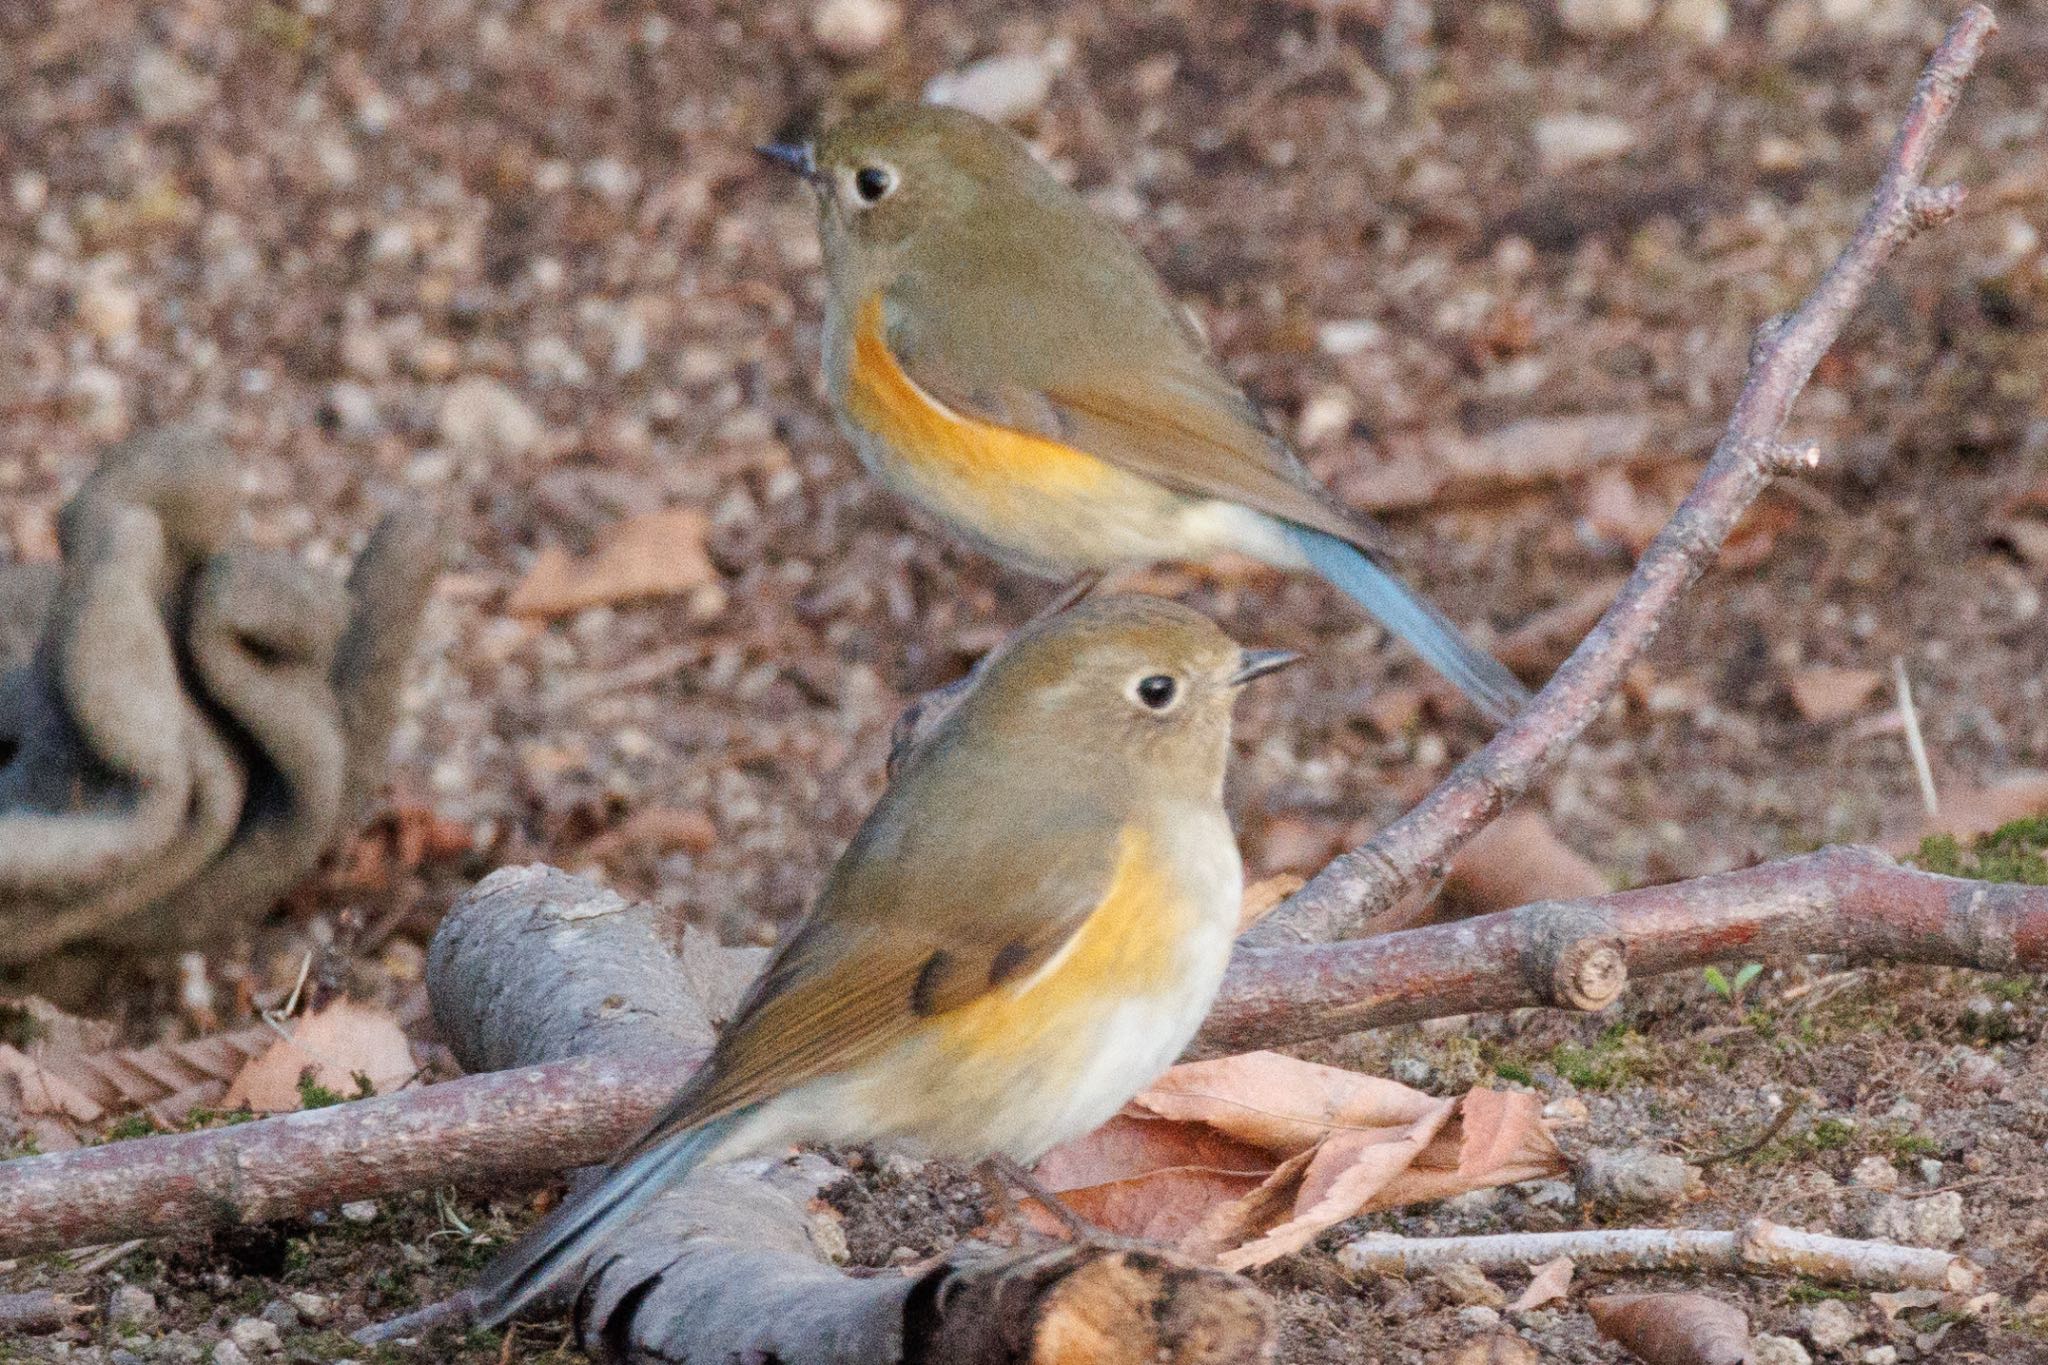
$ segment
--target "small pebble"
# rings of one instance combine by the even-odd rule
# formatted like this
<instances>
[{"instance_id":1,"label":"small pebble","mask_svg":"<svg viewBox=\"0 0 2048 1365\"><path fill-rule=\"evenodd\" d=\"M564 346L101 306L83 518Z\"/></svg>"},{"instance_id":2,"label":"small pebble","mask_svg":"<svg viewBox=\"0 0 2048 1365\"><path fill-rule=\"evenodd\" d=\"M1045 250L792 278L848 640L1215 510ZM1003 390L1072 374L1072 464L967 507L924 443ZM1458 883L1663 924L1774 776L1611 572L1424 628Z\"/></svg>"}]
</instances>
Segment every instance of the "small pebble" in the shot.
<instances>
[{"instance_id":1,"label":"small pebble","mask_svg":"<svg viewBox=\"0 0 2048 1365\"><path fill-rule=\"evenodd\" d=\"M1899 1358L1899 1351L1894 1347L1888 1345L1871 1348L1863 1354L1862 1359L1866 1365L1895 1365Z\"/></svg>"},{"instance_id":2,"label":"small pebble","mask_svg":"<svg viewBox=\"0 0 2048 1365\"><path fill-rule=\"evenodd\" d=\"M1466 1327L1478 1331L1490 1330L1500 1325L1501 1314L1494 1308L1482 1305L1471 1305L1459 1309L1456 1316L1459 1322Z\"/></svg>"},{"instance_id":3,"label":"small pebble","mask_svg":"<svg viewBox=\"0 0 2048 1365\"><path fill-rule=\"evenodd\" d=\"M1931 1158L1921 1158L1917 1164L1917 1172L1922 1182L1930 1186L1938 1186L1941 1182L1945 1171L1944 1162Z\"/></svg>"},{"instance_id":4,"label":"small pebble","mask_svg":"<svg viewBox=\"0 0 2048 1365\"><path fill-rule=\"evenodd\" d=\"M1803 1345L1793 1338L1764 1334L1752 1338L1750 1360L1753 1365L1812 1365L1812 1357Z\"/></svg>"},{"instance_id":5,"label":"small pebble","mask_svg":"<svg viewBox=\"0 0 2048 1365\"><path fill-rule=\"evenodd\" d=\"M358 1224L367 1224L375 1221L379 1214L379 1207L375 1200L350 1201L341 1205L339 1212L345 1221Z\"/></svg>"},{"instance_id":6,"label":"small pebble","mask_svg":"<svg viewBox=\"0 0 2048 1365\"><path fill-rule=\"evenodd\" d=\"M1541 164L1546 171L1562 172L1615 159L1634 149L1638 140L1636 132L1628 123L1611 116L1570 113L1537 118L1531 130Z\"/></svg>"},{"instance_id":7,"label":"small pebble","mask_svg":"<svg viewBox=\"0 0 2048 1365\"><path fill-rule=\"evenodd\" d=\"M259 1317L245 1317L235 1322L229 1329L229 1339L243 1352L250 1355L274 1353L282 1350L282 1342L278 1326Z\"/></svg>"},{"instance_id":8,"label":"small pebble","mask_svg":"<svg viewBox=\"0 0 2048 1365\"><path fill-rule=\"evenodd\" d=\"M1732 17L1727 0L1666 0L1657 20L1660 29L1677 37L1702 45L1716 44L1725 39L1731 27Z\"/></svg>"},{"instance_id":9,"label":"small pebble","mask_svg":"<svg viewBox=\"0 0 2048 1365\"><path fill-rule=\"evenodd\" d=\"M1816 1348L1824 1352L1838 1350L1862 1336L1866 1329L1856 1312L1840 1299L1826 1299L1809 1307L1804 1314L1804 1323L1807 1336Z\"/></svg>"},{"instance_id":10,"label":"small pebble","mask_svg":"<svg viewBox=\"0 0 2048 1365\"><path fill-rule=\"evenodd\" d=\"M194 72L178 55L162 49L151 47L142 50L135 59L129 73L128 90L137 112L147 123L170 123L186 119L203 109L213 99L214 89L212 82Z\"/></svg>"},{"instance_id":11,"label":"small pebble","mask_svg":"<svg viewBox=\"0 0 2048 1365\"><path fill-rule=\"evenodd\" d=\"M1378 345L1384 337L1384 328L1377 322L1370 319L1349 319L1326 322L1319 327L1317 333L1317 348L1326 355L1341 356L1356 354Z\"/></svg>"},{"instance_id":12,"label":"small pebble","mask_svg":"<svg viewBox=\"0 0 2048 1365\"><path fill-rule=\"evenodd\" d=\"M893 0L822 0L810 12L809 27L813 38L821 49L829 55L844 59L864 57L879 51L896 38L903 25L902 7Z\"/></svg>"},{"instance_id":13,"label":"small pebble","mask_svg":"<svg viewBox=\"0 0 2048 1365\"><path fill-rule=\"evenodd\" d=\"M1919 1245L1937 1247L1951 1247L1963 1240L1966 1230L1963 1218L1964 1206L1962 1195L1955 1191L1947 1191L1914 1201L1909 1207L1914 1242Z\"/></svg>"},{"instance_id":14,"label":"small pebble","mask_svg":"<svg viewBox=\"0 0 2048 1365\"><path fill-rule=\"evenodd\" d=\"M309 1323L317 1325L326 1322L333 1313L332 1301L328 1296L308 1291L297 1291L287 1296L287 1301L294 1310Z\"/></svg>"},{"instance_id":15,"label":"small pebble","mask_svg":"<svg viewBox=\"0 0 2048 1365\"><path fill-rule=\"evenodd\" d=\"M1890 1192L1898 1188L1899 1176L1896 1168L1889 1160L1873 1155L1861 1159L1851 1172L1851 1179L1855 1184L1874 1190Z\"/></svg>"},{"instance_id":16,"label":"small pebble","mask_svg":"<svg viewBox=\"0 0 2048 1365\"><path fill-rule=\"evenodd\" d=\"M1677 1157L1645 1149L1632 1149L1618 1152L1590 1151L1579 1164L1576 1183L1581 1201L1612 1206L1653 1208L1673 1206L1686 1198L1688 1182L1687 1165Z\"/></svg>"},{"instance_id":17,"label":"small pebble","mask_svg":"<svg viewBox=\"0 0 2048 1365\"><path fill-rule=\"evenodd\" d=\"M1542 1180L1528 1183L1517 1187L1527 1203L1535 1207L1563 1212L1570 1212L1576 1209L1579 1203L1579 1193L1572 1183L1564 1180Z\"/></svg>"},{"instance_id":18,"label":"small pebble","mask_svg":"<svg viewBox=\"0 0 2048 1365\"><path fill-rule=\"evenodd\" d=\"M531 452L540 442L545 432L540 419L518 395L496 379L478 376L466 379L452 387L444 398L438 418L438 433L457 455L472 459L487 459L498 456L517 457Z\"/></svg>"},{"instance_id":19,"label":"small pebble","mask_svg":"<svg viewBox=\"0 0 2048 1365\"><path fill-rule=\"evenodd\" d=\"M1057 66L1045 53L999 54L932 78L923 92L927 102L960 108L995 122L1015 121L1036 112L1049 96Z\"/></svg>"},{"instance_id":20,"label":"small pebble","mask_svg":"<svg viewBox=\"0 0 2048 1365\"><path fill-rule=\"evenodd\" d=\"M214 1345L210 1357L214 1365L248 1365L249 1356L231 1338L221 1340Z\"/></svg>"},{"instance_id":21,"label":"small pebble","mask_svg":"<svg viewBox=\"0 0 2048 1365\"><path fill-rule=\"evenodd\" d=\"M107 1311L110 1323L118 1329L133 1329L145 1327L157 1320L159 1311L156 1299L149 1291L137 1285L122 1284L113 1291Z\"/></svg>"},{"instance_id":22,"label":"small pebble","mask_svg":"<svg viewBox=\"0 0 2048 1365\"><path fill-rule=\"evenodd\" d=\"M1476 1266L1468 1262L1455 1262L1441 1267L1434 1272L1434 1277L1454 1301L1462 1305L1498 1309L1504 1307L1507 1301L1505 1293Z\"/></svg>"},{"instance_id":23,"label":"small pebble","mask_svg":"<svg viewBox=\"0 0 2048 1365\"><path fill-rule=\"evenodd\" d=\"M1655 8L1654 0L1559 0L1557 11L1558 22L1569 32L1578 37L1593 39L1613 38L1641 32L1650 22Z\"/></svg>"}]
</instances>

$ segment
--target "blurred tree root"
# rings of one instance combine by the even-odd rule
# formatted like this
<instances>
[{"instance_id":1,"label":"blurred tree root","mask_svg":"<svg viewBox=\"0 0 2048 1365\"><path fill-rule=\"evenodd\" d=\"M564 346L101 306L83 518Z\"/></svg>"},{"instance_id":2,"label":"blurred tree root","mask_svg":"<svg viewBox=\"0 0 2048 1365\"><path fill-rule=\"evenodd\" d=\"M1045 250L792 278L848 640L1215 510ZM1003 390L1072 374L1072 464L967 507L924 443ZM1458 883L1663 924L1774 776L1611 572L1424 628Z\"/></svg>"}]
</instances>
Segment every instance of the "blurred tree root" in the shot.
<instances>
[{"instance_id":1,"label":"blurred tree root","mask_svg":"<svg viewBox=\"0 0 2048 1365\"><path fill-rule=\"evenodd\" d=\"M0 566L0 847L0 964L22 962L83 938L159 951L228 936L271 907L358 820L381 779L402 676L439 561L435 523L419 513L394 513L377 528L343 588L279 554L232 544L237 485L230 455L201 433L172 428L115 446L58 518L63 565Z\"/></svg>"}]
</instances>

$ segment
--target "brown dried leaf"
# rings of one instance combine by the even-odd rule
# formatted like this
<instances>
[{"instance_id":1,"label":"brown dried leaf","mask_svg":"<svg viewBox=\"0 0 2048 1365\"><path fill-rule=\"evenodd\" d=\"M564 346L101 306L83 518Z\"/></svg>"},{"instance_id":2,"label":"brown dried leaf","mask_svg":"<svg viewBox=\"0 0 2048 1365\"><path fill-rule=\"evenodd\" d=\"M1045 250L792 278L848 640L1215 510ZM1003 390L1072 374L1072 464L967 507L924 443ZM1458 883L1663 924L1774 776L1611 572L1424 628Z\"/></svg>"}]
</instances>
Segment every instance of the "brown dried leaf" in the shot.
<instances>
[{"instance_id":1,"label":"brown dried leaf","mask_svg":"<svg viewBox=\"0 0 2048 1365\"><path fill-rule=\"evenodd\" d=\"M1556 1174L1565 1166L1542 1122L1536 1096L1474 1090L1460 1100L1442 1099L1381 1079L1262 1052L1176 1066L1102 1129L1050 1152L1037 1168L1039 1178L1084 1216L1117 1232L1165 1241L1231 1269L1246 1269L1297 1249L1328 1227L1355 1214Z\"/></svg>"},{"instance_id":2,"label":"brown dried leaf","mask_svg":"<svg viewBox=\"0 0 2048 1365\"><path fill-rule=\"evenodd\" d=\"M1431 437L1427 449L1404 454L1343 481L1344 500L1378 512L1465 500L1491 501L1508 492L1574 477L1605 466L1636 461L1649 454L1652 420L1643 414L1617 413L1526 419L1475 437L1446 433Z\"/></svg>"},{"instance_id":3,"label":"brown dried leaf","mask_svg":"<svg viewBox=\"0 0 2048 1365\"><path fill-rule=\"evenodd\" d=\"M1730 1304L1691 1292L1611 1296L1590 1300L1585 1307L1600 1332L1650 1365L1742 1365L1749 1353L1749 1321L1745 1312Z\"/></svg>"},{"instance_id":4,"label":"brown dried leaf","mask_svg":"<svg viewBox=\"0 0 2048 1365\"><path fill-rule=\"evenodd\" d=\"M1610 889L1606 878L1588 860L1562 842L1541 812L1520 808L1501 817L1472 838L1452 863L1445 886L1445 897L1454 903L1457 914L1472 915L1513 908L1536 900L1576 898L1604 894Z\"/></svg>"},{"instance_id":5,"label":"brown dried leaf","mask_svg":"<svg viewBox=\"0 0 2048 1365\"><path fill-rule=\"evenodd\" d=\"M1912 1311L1932 1307L1942 1302L1944 1295L1941 1291L1932 1289L1907 1289L1896 1293L1874 1292L1869 1295L1870 1302L1881 1309L1887 1321L1895 1319L1901 1311Z\"/></svg>"},{"instance_id":6,"label":"brown dried leaf","mask_svg":"<svg viewBox=\"0 0 2048 1365\"><path fill-rule=\"evenodd\" d=\"M682 592L714 582L716 575L704 548L709 522L698 509L682 507L630 517L614 525L607 541L587 556L573 559L558 546L545 547L506 604L508 614L546 616L569 614L593 606Z\"/></svg>"},{"instance_id":7,"label":"brown dried leaf","mask_svg":"<svg viewBox=\"0 0 2048 1365\"><path fill-rule=\"evenodd\" d=\"M1303 877L1292 873L1280 873L1263 879L1245 888L1238 927L1240 933L1257 923L1306 883Z\"/></svg>"},{"instance_id":8,"label":"brown dried leaf","mask_svg":"<svg viewBox=\"0 0 2048 1365\"><path fill-rule=\"evenodd\" d=\"M1979 789L1941 792L1940 814L1885 842L1886 850L1899 855L1916 852L1925 836L1944 833L1965 841L1991 832L2012 821L2048 813L2048 772L2021 770Z\"/></svg>"},{"instance_id":9,"label":"brown dried leaf","mask_svg":"<svg viewBox=\"0 0 2048 1365\"><path fill-rule=\"evenodd\" d=\"M1569 1256L1560 1256L1534 1268L1533 1278L1523 1292L1508 1305L1507 1311L1519 1313L1567 1299L1575 1270L1575 1264Z\"/></svg>"},{"instance_id":10,"label":"brown dried leaf","mask_svg":"<svg viewBox=\"0 0 2048 1365\"><path fill-rule=\"evenodd\" d=\"M635 811L618 825L591 838L571 859L602 863L630 850L705 852L717 841L717 830L709 815L701 810L658 806Z\"/></svg>"},{"instance_id":11,"label":"brown dried leaf","mask_svg":"<svg viewBox=\"0 0 2048 1365\"><path fill-rule=\"evenodd\" d=\"M232 1077L276 1038L262 1026L137 1049L105 1048L112 1026L72 1017L38 998L5 1003L35 1023L37 1037L23 1048L0 1044L0 1115L32 1131L46 1151L77 1146L78 1140L124 1114L144 1109L159 1124L176 1123L197 1106L218 1102Z\"/></svg>"},{"instance_id":12,"label":"brown dried leaf","mask_svg":"<svg viewBox=\"0 0 2048 1365\"><path fill-rule=\"evenodd\" d=\"M1817 666L1797 670L1787 680L1787 688L1796 709L1803 719L1816 723L1837 720L1860 711L1886 679L1879 670Z\"/></svg>"},{"instance_id":13,"label":"brown dried leaf","mask_svg":"<svg viewBox=\"0 0 2048 1365\"><path fill-rule=\"evenodd\" d=\"M396 1020L386 1010L342 999L290 1026L290 1039L278 1038L261 1055L248 1062L235 1077L224 1100L229 1107L244 1105L258 1112L287 1112L301 1108L300 1078L310 1067L314 1082L340 1096L354 1098L359 1090L358 1076L366 1077L376 1093L388 1093L406 1084L416 1072L408 1040Z\"/></svg>"}]
</instances>

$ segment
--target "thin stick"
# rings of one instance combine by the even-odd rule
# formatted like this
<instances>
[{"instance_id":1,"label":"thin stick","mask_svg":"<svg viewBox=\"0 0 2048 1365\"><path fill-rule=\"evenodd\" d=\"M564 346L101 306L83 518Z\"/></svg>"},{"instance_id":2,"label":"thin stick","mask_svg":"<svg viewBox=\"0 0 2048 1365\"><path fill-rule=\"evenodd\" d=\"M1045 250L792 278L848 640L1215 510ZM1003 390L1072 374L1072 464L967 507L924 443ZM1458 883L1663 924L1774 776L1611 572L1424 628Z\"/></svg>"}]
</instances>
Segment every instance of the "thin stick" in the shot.
<instances>
[{"instance_id":1,"label":"thin stick","mask_svg":"<svg viewBox=\"0 0 2048 1365\"><path fill-rule=\"evenodd\" d=\"M1725 431L1698 482L1645 553L1613 604L1528 708L1417 805L1362 846L1337 857L1286 904L1249 932L1246 942L1262 946L1325 942L1404 926L1388 913L1411 889L1442 876L1456 850L1542 776L1596 718L1753 502L1776 475L1816 468L1818 449L1785 445L1782 433L1795 400L1888 259L1917 233L1954 215L1964 198L1959 187L1923 188L1931 151L1997 22L1988 9L1976 4L1955 21L1924 71L1902 122L1878 189L1854 236L1794 314L1762 324L1752 346L1750 371Z\"/></svg>"},{"instance_id":2,"label":"thin stick","mask_svg":"<svg viewBox=\"0 0 2048 1365\"><path fill-rule=\"evenodd\" d=\"M1927 816L1931 819L1939 816L1939 800L1903 656L1895 654L1892 659L1893 682L1907 746L1913 765Z\"/></svg>"},{"instance_id":3,"label":"thin stick","mask_svg":"<svg viewBox=\"0 0 2048 1365\"><path fill-rule=\"evenodd\" d=\"M1569 1257L1577 1268L1614 1271L1698 1270L1798 1275L1830 1283L1880 1287L1924 1287L1959 1293L1971 1292L1981 1284L1981 1272L1967 1260L1944 1251L1807 1233L1758 1218L1733 1231L1686 1229L1606 1229L1439 1238L1366 1237L1348 1244L1338 1251L1339 1262L1354 1272L1405 1275L1462 1262L1484 1269L1521 1269L1562 1256Z\"/></svg>"}]
</instances>

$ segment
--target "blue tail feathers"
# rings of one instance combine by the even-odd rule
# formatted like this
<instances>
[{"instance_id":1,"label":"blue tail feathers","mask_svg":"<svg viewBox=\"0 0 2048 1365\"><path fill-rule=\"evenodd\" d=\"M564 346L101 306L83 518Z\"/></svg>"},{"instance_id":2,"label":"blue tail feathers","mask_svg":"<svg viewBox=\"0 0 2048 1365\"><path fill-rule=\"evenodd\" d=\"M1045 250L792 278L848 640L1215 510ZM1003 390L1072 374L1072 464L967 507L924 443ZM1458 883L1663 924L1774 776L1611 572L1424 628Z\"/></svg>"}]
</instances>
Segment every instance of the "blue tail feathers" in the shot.
<instances>
[{"instance_id":1,"label":"blue tail feathers","mask_svg":"<svg viewBox=\"0 0 2048 1365\"><path fill-rule=\"evenodd\" d=\"M575 1194L487 1267L476 1287L476 1320L483 1326L499 1326L562 1284L573 1271L612 1234L703 1161L751 1110L740 1110L664 1137L615 1165L599 1183Z\"/></svg>"},{"instance_id":2,"label":"blue tail feathers","mask_svg":"<svg viewBox=\"0 0 2048 1365\"><path fill-rule=\"evenodd\" d=\"M1495 722L1504 722L1516 714L1531 698L1528 689L1495 659L1466 640L1456 625L1412 588L1357 547L1335 536L1290 522L1284 528L1317 572L1352 598L1384 626L1402 639Z\"/></svg>"}]
</instances>

